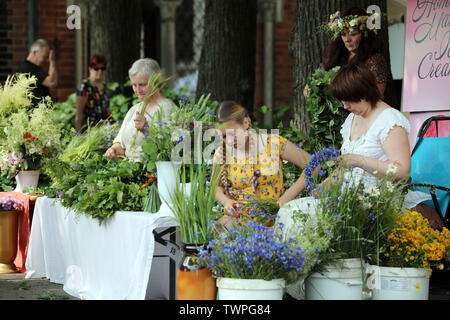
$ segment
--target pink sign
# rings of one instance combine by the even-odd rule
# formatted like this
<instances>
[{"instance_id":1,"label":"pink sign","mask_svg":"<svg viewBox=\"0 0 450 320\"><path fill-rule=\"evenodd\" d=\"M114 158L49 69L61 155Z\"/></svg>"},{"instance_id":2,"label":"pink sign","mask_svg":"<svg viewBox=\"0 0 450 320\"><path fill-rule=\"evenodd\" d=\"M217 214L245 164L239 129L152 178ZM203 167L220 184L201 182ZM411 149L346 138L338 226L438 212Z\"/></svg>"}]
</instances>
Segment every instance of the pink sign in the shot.
<instances>
[{"instance_id":1,"label":"pink sign","mask_svg":"<svg viewBox=\"0 0 450 320\"><path fill-rule=\"evenodd\" d=\"M403 100L403 112L423 112L443 110L450 110L450 0L407 0L404 71Z\"/></svg>"}]
</instances>

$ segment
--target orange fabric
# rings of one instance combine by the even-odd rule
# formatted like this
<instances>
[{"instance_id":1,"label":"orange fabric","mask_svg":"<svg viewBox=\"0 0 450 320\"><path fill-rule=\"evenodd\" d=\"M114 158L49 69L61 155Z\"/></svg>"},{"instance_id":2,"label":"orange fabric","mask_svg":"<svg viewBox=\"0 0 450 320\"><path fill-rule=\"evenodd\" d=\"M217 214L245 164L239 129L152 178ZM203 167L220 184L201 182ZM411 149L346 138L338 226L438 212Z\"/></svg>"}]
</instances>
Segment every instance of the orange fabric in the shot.
<instances>
[{"instance_id":1,"label":"orange fabric","mask_svg":"<svg viewBox=\"0 0 450 320\"><path fill-rule=\"evenodd\" d=\"M16 192L0 192L0 197L7 197L9 195L18 201L23 201L23 207L19 215L18 226L18 245L16 258L13 262L18 271L25 274L26 270L25 265L28 247L30 235L30 221L29 217L30 203L30 196L22 193Z\"/></svg>"}]
</instances>

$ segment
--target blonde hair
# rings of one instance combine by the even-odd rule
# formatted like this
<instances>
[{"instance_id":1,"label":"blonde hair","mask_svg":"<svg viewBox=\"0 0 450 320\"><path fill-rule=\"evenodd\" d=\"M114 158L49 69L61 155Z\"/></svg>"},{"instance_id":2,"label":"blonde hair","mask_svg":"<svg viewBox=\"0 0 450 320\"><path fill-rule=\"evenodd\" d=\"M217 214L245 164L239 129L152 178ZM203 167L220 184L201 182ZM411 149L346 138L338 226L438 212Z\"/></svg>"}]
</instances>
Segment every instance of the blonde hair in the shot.
<instances>
[{"instance_id":1,"label":"blonde hair","mask_svg":"<svg viewBox=\"0 0 450 320\"><path fill-rule=\"evenodd\" d=\"M234 101L223 101L218 107L216 111L216 121L220 124L230 121L234 121L239 124L243 124L245 119L248 118L251 128L251 122L248 111L241 105ZM223 167L220 177L219 181L219 185L223 187L225 192L231 197L232 197L228 189L230 185L228 179L228 172L226 169L226 151L225 141L224 139L222 145Z\"/></svg>"}]
</instances>

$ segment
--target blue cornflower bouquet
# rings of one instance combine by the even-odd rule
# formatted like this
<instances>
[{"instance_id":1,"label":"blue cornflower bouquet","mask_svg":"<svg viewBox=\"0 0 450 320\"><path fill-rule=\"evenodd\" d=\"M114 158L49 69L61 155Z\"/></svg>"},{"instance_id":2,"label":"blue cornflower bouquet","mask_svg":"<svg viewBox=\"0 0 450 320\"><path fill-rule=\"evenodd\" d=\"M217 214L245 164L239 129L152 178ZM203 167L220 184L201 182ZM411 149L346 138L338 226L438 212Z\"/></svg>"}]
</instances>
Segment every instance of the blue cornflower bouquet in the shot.
<instances>
[{"instance_id":1,"label":"blue cornflower bouquet","mask_svg":"<svg viewBox=\"0 0 450 320\"><path fill-rule=\"evenodd\" d=\"M206 249L200 253L200 258L213 273L214 277L219 277L245 279L261 279L269 281L275 279L285 279L287 283L295 282L304 265L304 253L301 247L299 247L295 239L283 240L281 233L282 225L275 228L266 227L254 222L250 222L236 228L232 228L226 233L221 235L220 238L210 241Z\"/></svg>"}]
</instances>

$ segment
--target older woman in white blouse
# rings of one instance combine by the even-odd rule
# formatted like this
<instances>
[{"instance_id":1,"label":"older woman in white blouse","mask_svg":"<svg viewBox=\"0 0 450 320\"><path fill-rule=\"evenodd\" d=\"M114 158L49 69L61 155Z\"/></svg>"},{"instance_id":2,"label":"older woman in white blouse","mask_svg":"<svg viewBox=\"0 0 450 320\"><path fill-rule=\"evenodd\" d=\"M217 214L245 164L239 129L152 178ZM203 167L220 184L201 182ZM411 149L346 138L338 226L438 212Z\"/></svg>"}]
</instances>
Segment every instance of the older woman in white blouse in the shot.
<instances>
[{"instance_id":1,"label":"older woman in white blouse","mask_svg":"<svg viewBox=\"0 0 450 320\"><path fill-rule=\"evenodd\" d=\"M135 61L129 70L129 74L132 84L133 91L137 95L141 102L135 105L127 112L118 134L114 140L112 146L106 151L105 155L110 159L124 156L139 162L142 154L142 144L145 138L144 133L145 127L150 121L151 117L155 114L157 110L162 109L167 120L169 117L170 113L176 106L173 101L164 97L157 88L156 91L149 100L144 115L142 114L143 102L148 89L148 82L149 78L160 71L159 63L152 59L146 58ZM136 141L132 147L134 137L138 131Z\"/></svg>"}]
</instances>

